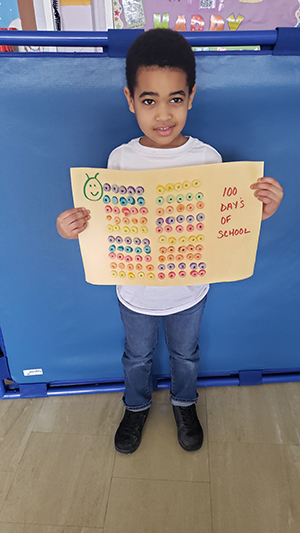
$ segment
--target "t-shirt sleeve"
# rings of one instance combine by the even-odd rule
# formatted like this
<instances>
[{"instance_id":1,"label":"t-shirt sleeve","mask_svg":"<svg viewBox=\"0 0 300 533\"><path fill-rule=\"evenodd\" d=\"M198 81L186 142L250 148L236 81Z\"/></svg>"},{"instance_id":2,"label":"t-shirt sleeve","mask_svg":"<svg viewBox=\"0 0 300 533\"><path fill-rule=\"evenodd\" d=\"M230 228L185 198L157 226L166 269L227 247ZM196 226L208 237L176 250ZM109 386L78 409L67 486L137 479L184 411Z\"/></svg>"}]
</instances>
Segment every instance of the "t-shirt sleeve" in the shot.
<instances>
[{"instance_id":1,"label":"t-shirt sleeve","mask_svg":"<svg viewBox=\"0 0 300 533\"><path fill-rule=\"evenodd\" d=\"M211 164L222 163L222 157L220 153L214 148L212 146L206 145L207 150L205 154L205 158L206 164Z\"/></svg>"},{"instance_id":2,"label":"t-shirt sleeve","mask_svg":"<svg viewBox=\"0 0 300 533\"><path fill-rule=\"evenodd\" d=\"M111 152L108 158L107 167L109 169L121 170L120 169L120 148L122 147L118 147Z\"/></svg>"}]
</instances>

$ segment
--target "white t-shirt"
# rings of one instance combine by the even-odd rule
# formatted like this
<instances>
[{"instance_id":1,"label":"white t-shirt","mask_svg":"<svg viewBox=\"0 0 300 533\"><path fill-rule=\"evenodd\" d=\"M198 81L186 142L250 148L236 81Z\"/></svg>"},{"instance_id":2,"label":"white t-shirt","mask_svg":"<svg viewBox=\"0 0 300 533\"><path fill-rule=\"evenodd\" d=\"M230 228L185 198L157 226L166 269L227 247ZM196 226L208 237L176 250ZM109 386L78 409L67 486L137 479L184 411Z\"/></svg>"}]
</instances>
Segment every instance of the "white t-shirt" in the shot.
<instances>
[{"instance_id":1,"label":"white t-shirt","mask_svg":"<svg viewBox=\"0 0 300 533\"><path fill-rule=\"evenodd\" d=\"M223 162L220 154L213 148L195 138L189 137L186 143L180 147L167 149L156 149L141 145L138 138L120 146L111 152L108 161L108 168L122 170L147 170L218 163ZM134 311L142 314L163 316L176 313L192 307L204 298L208 291L209 284L178 287L157 287L135 286L117 286L117 295L119 299L125 306Z\"/></svg>"}]
</instances>

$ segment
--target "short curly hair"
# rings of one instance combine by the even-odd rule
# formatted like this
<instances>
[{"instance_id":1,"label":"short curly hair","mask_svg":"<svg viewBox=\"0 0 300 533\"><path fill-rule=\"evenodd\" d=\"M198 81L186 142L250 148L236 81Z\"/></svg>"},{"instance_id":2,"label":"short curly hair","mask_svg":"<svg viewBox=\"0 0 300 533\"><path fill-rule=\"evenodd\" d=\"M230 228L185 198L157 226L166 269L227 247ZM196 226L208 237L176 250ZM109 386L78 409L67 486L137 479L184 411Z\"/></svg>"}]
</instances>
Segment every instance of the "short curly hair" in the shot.
<instances>
[{"instance_id":1,"label":"short curly hair","mask_svg":"<svg viewBox=\"0 0 300 533\"><path fill-rule=\"evenodd\" d=\"M149 30L139 35L130 47L127 54L126 61L126 77L127 83L131 96L133 96L136 83L137 72L140 67L148 67L155 66L163 68L179 69L186 73L189 90L190 95L196 79L195 57L191 47L187 40L178 32L168 29L157 28Z\"/></svg>"}]
</instances>

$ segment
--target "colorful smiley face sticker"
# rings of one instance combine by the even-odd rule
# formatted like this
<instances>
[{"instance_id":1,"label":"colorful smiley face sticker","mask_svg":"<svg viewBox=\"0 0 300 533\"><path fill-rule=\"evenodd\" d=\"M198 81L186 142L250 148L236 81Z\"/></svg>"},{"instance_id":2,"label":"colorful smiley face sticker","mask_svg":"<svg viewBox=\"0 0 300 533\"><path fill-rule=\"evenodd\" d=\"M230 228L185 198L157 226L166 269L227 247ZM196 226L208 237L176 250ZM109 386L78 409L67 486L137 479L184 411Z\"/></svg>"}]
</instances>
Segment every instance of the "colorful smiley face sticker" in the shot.
<instances>
[{"instance_id":1,"label":"colorful smiley face sticker","mask_svg":"<svg viewBox=\"0 0 300 533\"><path fill-rule=\"evenodd\" d=\"M101 199L103 195L103 188L97 177L99 173L98 173L93 177L89 177L86 173L87 178L88 178L84 185L83 191L84 195L88 200L93 201L97 201Z\"/></svg>"}]
</instances>

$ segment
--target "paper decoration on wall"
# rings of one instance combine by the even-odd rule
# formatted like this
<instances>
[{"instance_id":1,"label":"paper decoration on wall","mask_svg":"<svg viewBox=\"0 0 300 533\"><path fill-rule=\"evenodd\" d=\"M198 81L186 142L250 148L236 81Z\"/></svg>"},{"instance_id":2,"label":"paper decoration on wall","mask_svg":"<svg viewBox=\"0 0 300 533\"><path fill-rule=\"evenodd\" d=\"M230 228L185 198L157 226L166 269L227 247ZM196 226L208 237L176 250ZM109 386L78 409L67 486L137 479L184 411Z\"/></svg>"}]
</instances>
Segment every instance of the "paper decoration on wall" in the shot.
<instances>
[{"instance_id":1,"label":"paper decoration on wall","mask_svg":"<svg viewBox=\"0 0 300 533\"><path fill-rule=\"evenodd\" d=\"M92 0L60 0L60 5L63 6L77 6L92 5Z\"/></svg>"},{"instance_id":2,"label":"paper decoration on wall","mask_svg":"<svg viewBox=\"0 0 300 533\"><path fill-rule=\"evenodd\" d=\"M262 207L260 202L255 198L250 185L263 175L263 162L237 162L147 171L125 171L90 168L71 168L71 180L75 207L85 207L91 211L91 218L87 229L78 237L87 281L93 284L115 284L159 286L186 285L238 280L250 277L253 273L260 227Z\"/></svg>"},{"instance_id":3,"label":"paper decoration on wall","mask_svg":"<svg viewBox=\"0 0 300 533\"><path fill-rule=\"evenodd\" d=\"M142 0L122 0L125 19L126 21L127 27L131 29L143 27L145 23L145 18L143 4Z\"/></svg>"},{"instance_id":4,"label":"paper decoration on wall","mask_svg":"<svg viewBox=\"0 0 300 533\"><path fill-rule=\"evenodd\" d=\"M122 6L119 1L120 0L113 0L114 26L115 29L122 29L124 25L121 19L121 15L123 8L122 10Z\"/></svg>"},{"instance_id":5,"label":"paper decoration on wall","mask_svg":"<svg viewBox=\"0 0 300 533\"><path fill-rule=\"evenodd\" d=\"M115 28L120 28L122 23L124 28L138 27L148 29L155 27L167 27L181 31L202 31L271 30L277 27L294 27L299 23L296 11L299 7L298 0L288 0L282 2L271 0L113 0L114 11L116 2L123 5L124 10L117 9L118 15L114 15Z\"/></svg>"},{"instance_id":6,"label":"paper decoration on wall","mask_svg":"<svg viewBox=\"0 0 300 533\"><path fill-rule=\"evenodd\" d=\"M295 14L297 21L296 27L300 27L300 5L298 10L297 10ZM298 0L299 5L300 4L300 0Z\"/></svg>"},{"instance_id":7,"label":"paper decoration on wall","mask_svg":"<svg viewBox=\"0 0 300 533\"><path fill-rule=\"evenodd\" d=\"M18 8L18 4L17 0L13 0L7 1L7 0L3 2L0 1L0 22L1 30L3 29L7 29L12 26L12 22L19 18L20 17Z\"/></svg>"}]
</instances>

